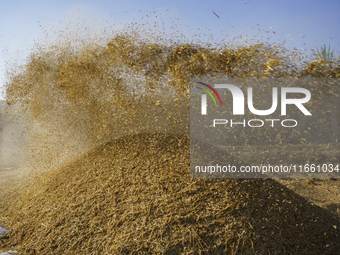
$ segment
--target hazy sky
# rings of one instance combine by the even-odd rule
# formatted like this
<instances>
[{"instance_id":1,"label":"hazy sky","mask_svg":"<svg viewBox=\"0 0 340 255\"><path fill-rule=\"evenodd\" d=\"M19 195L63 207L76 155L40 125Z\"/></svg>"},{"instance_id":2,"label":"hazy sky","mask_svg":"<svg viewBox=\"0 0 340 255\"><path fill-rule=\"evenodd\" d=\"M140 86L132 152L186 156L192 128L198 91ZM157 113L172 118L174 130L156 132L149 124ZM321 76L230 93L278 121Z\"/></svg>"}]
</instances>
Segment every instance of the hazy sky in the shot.
<instances>
[{"instance_id":1,"label":"hazy sky","mask_svg":"<svg viewBox=\"0 0 340 255\"><path fill-rule=\"evenodd\" d=\"M134 0L107 1L101 0L92 1L88 0L79 1L65 0L48 0L6 1L2 0L0 4L0 55L0 89L5 81L5 72L8 66L22 64L29 55L35 43L40 43L48 36L55 34L54 30L69 27L74 27L71 33L77 33L76 29L87 27L88 33L92 35L107 33L112 30L120 30L127 24L135 23L143 24L147 27L154 26L154 22L157 22L157 28L167 33L172 30L180 31L190 39L195 33L202 41L207 40L211 42L223 39L229 41L238 36L242 35L243 40L255 37L259 40L283 43L288 46L308 50L316 46L329 45L334 49L337 56L339 55L340 29L340 0L309 1L303 0L290 1L266 0L244 0L222 1L216 0L204 1L182 0L161 1L157 0L142 1Z\"/></svg>"}]
</instances>

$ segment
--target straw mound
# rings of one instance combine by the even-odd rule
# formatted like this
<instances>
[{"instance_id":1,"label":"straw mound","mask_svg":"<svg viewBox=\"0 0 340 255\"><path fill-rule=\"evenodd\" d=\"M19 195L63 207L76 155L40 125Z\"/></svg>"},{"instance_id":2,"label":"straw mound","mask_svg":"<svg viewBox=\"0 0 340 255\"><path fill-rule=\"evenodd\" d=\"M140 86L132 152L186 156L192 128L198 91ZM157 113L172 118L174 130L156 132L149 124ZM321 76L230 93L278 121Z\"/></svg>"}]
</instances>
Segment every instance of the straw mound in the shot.
<instances>
[{"instance_id":1,"label":"straw mound","mask_svg":"<svg viewBox=\"0 0 340 255\"><path fill-rule=\"evenodd\" d=\"M310 204L304 199L273 180L242 179L191 179L189 174L190 140L184 136L169 134L140 134L124 137L101 146L73 162L52 172L41 175L38 180L3 212L5 216L0 223L9 226L10 231L0 239L1 248L10 248L15 247L25 254L201 254L301 254L340 254L339 219L320 208Z\"/></svg>"}]
</instances>

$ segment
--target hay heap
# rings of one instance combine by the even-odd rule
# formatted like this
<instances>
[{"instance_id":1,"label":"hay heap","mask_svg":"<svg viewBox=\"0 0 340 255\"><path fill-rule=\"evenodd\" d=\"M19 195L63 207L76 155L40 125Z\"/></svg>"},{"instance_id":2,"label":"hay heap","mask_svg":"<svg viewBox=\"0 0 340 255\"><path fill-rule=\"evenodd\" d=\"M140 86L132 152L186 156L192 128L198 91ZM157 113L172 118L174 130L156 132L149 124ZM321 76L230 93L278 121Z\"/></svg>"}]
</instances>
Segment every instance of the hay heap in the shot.
<instances>
[{"instance_id":1,"label":"hay heap","mask_svg":"<svg viewBox=\"0 0 340 255\"><path fill-rule=\"evenodd\" d=\"M0 239L1 248L9 249L14 247L25 254L198 254L336 254L340 252L339 219L295 194L272 179L191 179L189 175L189 139L184 136L169 134L140 134L120 138L98 147L71 163L57 169L51 173L40 175L39 180L6 208L0 223L10 226L10 231Z\"/></svg>"},{"instance_id":2,"label":"hay heap","mask_svg":"<svg viewBox=\"0 0 340 255\"><path fill-rule=\"evenodd\" d=\"M7 103L20 105L29 122L29 133L31 140L27 147L29 167L37 171L28 186L0 212L0 224L5 225L10 231L0 238L0 249L16 249L25 254L340 254L339 219L307 201L273 180L244 179L192 179L189 174L190 152L188 111L189 107L190 90L189 80L195 77L245 77L266 78L320 76L320 72L331 79L339 77L340 59L328 67L320 60L301 67L293 61L299 52L290 52L283 47L261 43L241 47L231 47L225 44L213 45L197 42L188 43L184 40L173 41L161 36L148 34L141 27L141 31L129 30L97 42L77 41L56 42L37 47L23 67L14 67L9 72L6 94ZM64 31L61 38L71 38Z\"/></svg>"}]
</instances>

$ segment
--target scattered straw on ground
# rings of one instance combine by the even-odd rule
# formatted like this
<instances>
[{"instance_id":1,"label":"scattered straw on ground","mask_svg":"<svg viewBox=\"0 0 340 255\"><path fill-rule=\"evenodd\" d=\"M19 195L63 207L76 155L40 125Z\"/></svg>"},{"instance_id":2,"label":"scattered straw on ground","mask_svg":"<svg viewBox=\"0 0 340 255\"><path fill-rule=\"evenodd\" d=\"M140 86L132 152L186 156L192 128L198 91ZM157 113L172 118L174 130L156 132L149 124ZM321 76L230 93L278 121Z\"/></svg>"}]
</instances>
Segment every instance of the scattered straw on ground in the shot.
<instances>
[{"instance_id":1,"label":"scattered straw on ground","mask_svg":"<svg viewBox=\"0 0 340 255\"><path fill-rule=\"evenodd\" d=\"M8 249L14 247L25 254L198 254L280 254L337 254L340 250L339 219L320 208L310 204L304 199L271 179L260 180L254 179L191 179L189 173L189 139L180 135L164 134L142 134L121 138L99 147L77 160L50 173L42 174L37 182L8 206L3 212L0 224L6 224L11 231L0 239L3 247Z\"/></svg>"}]
</instances>

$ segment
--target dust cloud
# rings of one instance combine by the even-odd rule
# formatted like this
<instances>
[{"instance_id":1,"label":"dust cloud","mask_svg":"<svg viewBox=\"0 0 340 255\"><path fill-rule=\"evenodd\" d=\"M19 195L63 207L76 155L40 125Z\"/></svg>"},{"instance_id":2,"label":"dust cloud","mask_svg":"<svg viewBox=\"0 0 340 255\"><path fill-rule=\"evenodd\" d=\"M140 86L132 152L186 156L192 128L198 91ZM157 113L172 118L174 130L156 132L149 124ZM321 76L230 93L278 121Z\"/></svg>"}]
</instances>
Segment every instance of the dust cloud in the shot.
<instances>
[{"instance_id":1,"label":"dust cloud","mask_svg":"<svg viewBox=\"0 0 340 255\"><path fill-rule=\"evenodd\" d=\"M29 141L29 137L27 132L28 128L25 123L25 119L20 113L18 109L14 107L8 107L4 101L0 101L0 168L9 167L18 167L22 166L25 161L25 147Z\"/></svg>"}]
</instances>

